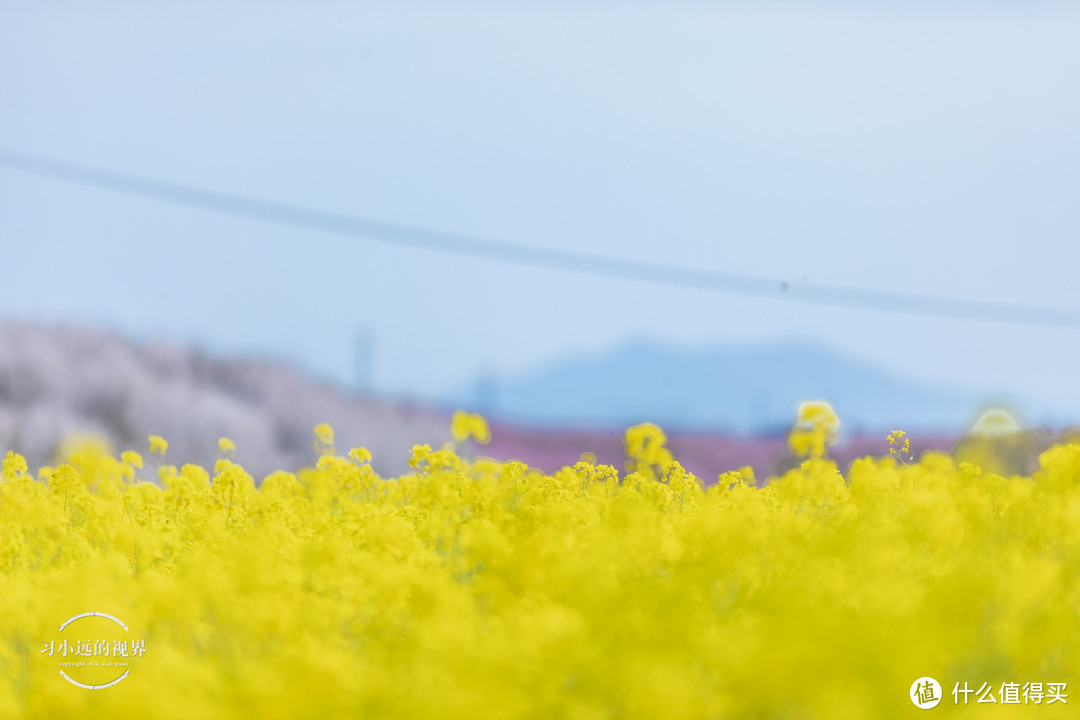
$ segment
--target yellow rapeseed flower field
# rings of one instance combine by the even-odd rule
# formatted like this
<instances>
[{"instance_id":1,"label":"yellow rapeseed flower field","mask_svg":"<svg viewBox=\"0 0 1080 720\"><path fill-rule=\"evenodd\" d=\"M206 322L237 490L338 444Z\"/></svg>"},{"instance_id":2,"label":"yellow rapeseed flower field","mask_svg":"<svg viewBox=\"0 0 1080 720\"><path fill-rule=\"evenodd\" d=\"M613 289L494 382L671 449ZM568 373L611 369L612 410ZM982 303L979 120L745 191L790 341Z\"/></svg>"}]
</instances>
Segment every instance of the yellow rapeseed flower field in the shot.
<instances>
[{"instance_id":1,"label":"yellow rapeseed flower field","mask_svg":"<svg viewBox=\"0 0 1080 720\"><path fill-rule=\"evenodd\" d=\"M749 470L725 473L707 489L672 458L659 427L631 427L626 438L629 471L583 461L549 475L518 462L465 458L451 446L414 448L411 475L385 479L375 475L366 449L336 453L331 427L316 428L317 466L296 473L274 472L259 484L226 456L213 468L164 466L165 439L151 438L147 460L131 450L117 457L99 441L68 444L56 464L32 476L20 455L7 453L0 491L0 718L614 718L885 718L922 716L912 700L912 683L927 676L940 683L938 716L1033 718L1075 717L1072 683L1080 679L1080 445L1058 446L1044 454L1033 477L1002 477L936 452L902 463L882 437L882 457L858 460L843 475L826 453L839 420L827 405L805 405L791 441L806 462L759 487ZM460 414L452 431L458 442L489 437L482 417Z\"/></svg>"}]
</instances>

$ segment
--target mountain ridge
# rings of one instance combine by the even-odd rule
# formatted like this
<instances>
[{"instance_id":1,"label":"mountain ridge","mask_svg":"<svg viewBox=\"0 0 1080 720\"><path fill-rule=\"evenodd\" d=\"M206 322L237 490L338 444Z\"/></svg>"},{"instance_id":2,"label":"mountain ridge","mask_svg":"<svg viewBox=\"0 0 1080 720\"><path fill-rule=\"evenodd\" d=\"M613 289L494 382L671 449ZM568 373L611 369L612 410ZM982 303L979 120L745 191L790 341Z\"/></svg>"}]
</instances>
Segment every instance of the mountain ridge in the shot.
<instances>
[{"instance_id":1,"label":"mountain ridge","mask_svg":"<svg viewBox=\"0 0 1080 720\"><path fill-rule=\"evenodd\" d=\"M563 360L523 375L499 381L487 378L453 395L451 402L465 403L497 419L536 426L624 427L649 420L674 431L706 431L750 435L781 433L792 426L800 401L823 398L832 404L847 429L876 431L907 427L920 431L956 431L967 427L990 404L1019 405L1017 399L925 383L904 377L806 340L770 344L681 349L644 341L631 341L601 353Z\"/></svg>"}]
</instances>

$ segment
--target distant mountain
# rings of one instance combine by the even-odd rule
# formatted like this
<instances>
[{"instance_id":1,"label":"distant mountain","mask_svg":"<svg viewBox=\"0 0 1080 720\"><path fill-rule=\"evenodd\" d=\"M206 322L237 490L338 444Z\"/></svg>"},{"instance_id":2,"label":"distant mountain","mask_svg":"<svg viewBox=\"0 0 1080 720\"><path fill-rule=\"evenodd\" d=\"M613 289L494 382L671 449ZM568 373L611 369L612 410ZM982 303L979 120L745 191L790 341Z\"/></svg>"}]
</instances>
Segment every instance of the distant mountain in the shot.
<instances>
[{"instance_id":1,"label":"distant mountain","mask_svg":"<svg viewBox=\"0 0 1080 720\"><path fill-rule=\"evenodd\" d=\"M714 431L743 434L779 432L791 427L799 402L809 399L826 399L834 406L846 431L902 429L924 432L954 431L968 427L981 409L983 398L974 393L926 385L897 377L869 365L807 343L691 351L640 343L628 345L604 355L562 361L533 374L505 380L486 378L453 399L500 420L539 426L622 427L649 420L671 430Z\"/></svg>"}]
</instances>

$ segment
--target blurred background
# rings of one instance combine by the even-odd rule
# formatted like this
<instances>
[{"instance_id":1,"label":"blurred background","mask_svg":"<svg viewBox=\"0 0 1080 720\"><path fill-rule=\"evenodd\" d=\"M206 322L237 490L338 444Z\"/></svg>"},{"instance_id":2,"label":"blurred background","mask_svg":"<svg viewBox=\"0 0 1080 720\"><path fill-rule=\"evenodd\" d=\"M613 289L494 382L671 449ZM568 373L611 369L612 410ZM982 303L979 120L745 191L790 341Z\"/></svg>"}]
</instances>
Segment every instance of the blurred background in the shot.
<instances>
[{"instance_id":1,"label":"blurred background","mask_svg":"<svg viewBox=\"0 0 1080 720\"><path fill-rule=\"evenodd\" d=\"M1080 266L1080 53L1075 39L1080 7L1053 2L411 2L45 2L0 4L0 445L44 463L63 435L78 428L107 434L119 445L143 449L150 432L170 439L169 462L213 462L219 434L236 439L239 460L258 474L312 462L311 426L331 421L341 446L368 445L384 472L401 472L412 443L448 440L448 412L461 406L491 417L494 441L483 452L556 468L592 451L602 462L620 462L622 429L645 420L666 428L679 459L706 480L745 463L766 474L788 462L783 436L804 398L832 401L843 423L838 458L887 453L886 432L902 427L915 437L913 451L951 448L988 407L1005 407L1028 433L1015 468L1029 467L1048 440L1079 422Z\"/></svg>"}]
</instances>

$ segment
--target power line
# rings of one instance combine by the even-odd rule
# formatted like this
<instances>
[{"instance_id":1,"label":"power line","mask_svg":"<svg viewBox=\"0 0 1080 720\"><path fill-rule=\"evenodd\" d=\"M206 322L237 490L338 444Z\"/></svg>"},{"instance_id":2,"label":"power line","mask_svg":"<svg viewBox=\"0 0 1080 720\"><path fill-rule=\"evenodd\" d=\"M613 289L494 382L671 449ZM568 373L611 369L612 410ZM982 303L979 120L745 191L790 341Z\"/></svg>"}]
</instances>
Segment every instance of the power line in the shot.
<instances>
[{"instance_id":1,"label":"power line","mask_svg":"<svg viewBox=\"0 0 1080 720\"><path fill-rule=\"evenodd\" d=\"M231 194L8 150L0 148L0 166L7 169L147 199L249 219L412 248L554 270L675 287L787 301L914 315L933 316L1037 326L1080 328L1080 310L957 299L843 286L787 282L772 278L520 244L443 231L420 228Z\"/></svg>"}]
</instances>

